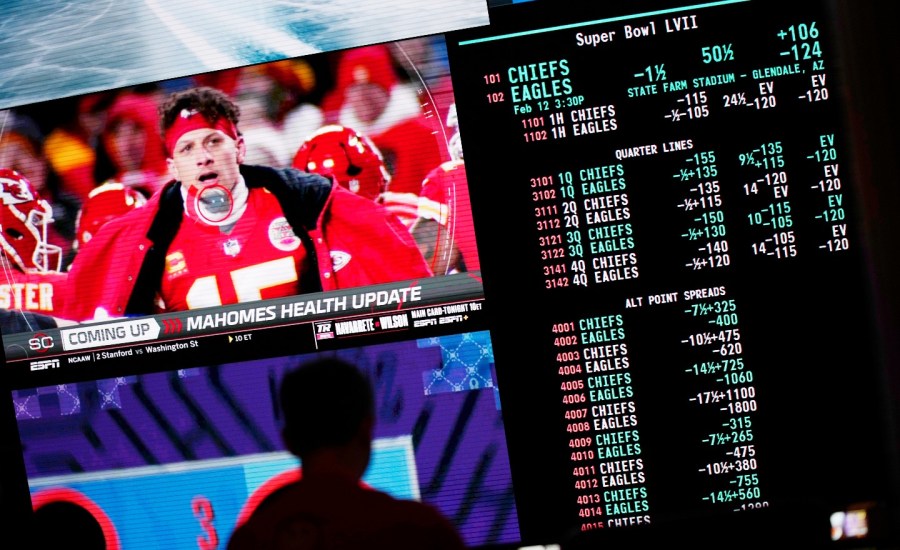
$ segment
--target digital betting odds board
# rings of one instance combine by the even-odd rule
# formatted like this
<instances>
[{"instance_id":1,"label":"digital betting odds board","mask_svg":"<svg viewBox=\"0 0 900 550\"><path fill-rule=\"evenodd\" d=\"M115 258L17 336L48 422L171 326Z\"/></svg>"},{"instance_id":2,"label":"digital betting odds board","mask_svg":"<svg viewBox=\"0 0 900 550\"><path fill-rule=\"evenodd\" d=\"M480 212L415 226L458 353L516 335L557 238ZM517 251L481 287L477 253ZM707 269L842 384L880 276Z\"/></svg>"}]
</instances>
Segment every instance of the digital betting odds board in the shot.
<instances>
[{"instance_id":1,"label":"digital betting odds board","mask_svg":"<svg viewBox=\"0 0 900 550\"><path fill-rule=\"evenodd\" d=\"M554 3L534 3L493 10L491 27L457 33L448 41L483 267L486 298L496 318L496 361L509 423L511 457L530 455L530 462L515 461L518 499L524 534L552 538L563 532L680 524L715 517L755 517L757 509L796 523L802 518L828 522L829 512L886 498L887 459L876 338L850 140L843 117L840 57L835 53L833 20L823 4L736 0L688 5L684 2L601 2L572 14Z\"/></svg>"}]
</instances>

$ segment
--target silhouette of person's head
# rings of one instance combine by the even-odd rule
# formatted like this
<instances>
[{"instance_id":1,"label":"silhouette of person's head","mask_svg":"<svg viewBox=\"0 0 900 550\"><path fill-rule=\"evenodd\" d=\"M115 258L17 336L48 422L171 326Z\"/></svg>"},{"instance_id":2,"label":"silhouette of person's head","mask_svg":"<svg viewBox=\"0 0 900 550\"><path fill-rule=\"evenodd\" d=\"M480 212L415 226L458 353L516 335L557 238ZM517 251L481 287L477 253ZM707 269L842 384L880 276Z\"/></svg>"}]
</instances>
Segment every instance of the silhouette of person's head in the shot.
<instances>
[{"instance_id":1,"label":"silhouette of person's head","mask_svg":"<svg viewBox=\"0 0 900 550\"><path fill-rule=\"evenodd\" d=\"M280 387L280 404L283 415L282 435L288 450L301 459L305 477L319 472L340 470L361 479L369 462L374 422L374 400L372 387L366 376L352 364L337 358L324 358L301 366L285 374Z\"/></svg>"},{"instance_id":2,"label":"silhouette of person's head","mask_svg":"<svg viewBox=\"0 0 900 550\"><path fill-rule=\"evenodd\" d=\"M362 481L371 453L375 405L374 391L365 373L346 361L335 358L318 358L287 372L281 380L279 399L283 420L282 435L288 449L301 459L300 479L281 486L264 497L245 522L237 527L229 541L228 550L257 550L261 548L384 548L407 549L429 548L464 549L465 544L454 525L433 506L425 503L398 499Z\"/></svg>"},{"instance_id":3,"label":"silhouette of person's head","mask_svg":"<svg viewBox=\"0 0 900 550\"><path fill-rule=\"evenodd\" d=\"M100 524L94 516L86 509L72 502L58 501L48 503L35 510L34 517L36 528L33 533L36 539L32 541L34 548L57 548L74 547L90 550L101 550L106 548L106 540Z\"/></svg>"}]
</instances>

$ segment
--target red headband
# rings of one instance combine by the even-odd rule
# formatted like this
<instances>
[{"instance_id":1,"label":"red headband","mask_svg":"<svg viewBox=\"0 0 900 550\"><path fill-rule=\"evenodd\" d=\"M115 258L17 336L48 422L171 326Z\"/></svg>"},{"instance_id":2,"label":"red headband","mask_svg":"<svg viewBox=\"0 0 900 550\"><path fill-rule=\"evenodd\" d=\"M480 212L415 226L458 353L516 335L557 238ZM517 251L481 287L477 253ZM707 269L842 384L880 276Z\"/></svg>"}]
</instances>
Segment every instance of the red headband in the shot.
<instances>
[{"instance_id":1,"label":"red headband","mask_svg":"<svg viewBox=\"0 0 900 550\"><path fill-rule=\"evenodd\" d=\"M236 126L228 119L224 117L220 117L214 122L210 121L200 113L195 110L182 109L179 115L165 133L165 146L170 157L174 155L175 144L182 135L193 130L206 128L219 130L233 139L237 139L238 135Z\"/></svg>"}]
</instances>

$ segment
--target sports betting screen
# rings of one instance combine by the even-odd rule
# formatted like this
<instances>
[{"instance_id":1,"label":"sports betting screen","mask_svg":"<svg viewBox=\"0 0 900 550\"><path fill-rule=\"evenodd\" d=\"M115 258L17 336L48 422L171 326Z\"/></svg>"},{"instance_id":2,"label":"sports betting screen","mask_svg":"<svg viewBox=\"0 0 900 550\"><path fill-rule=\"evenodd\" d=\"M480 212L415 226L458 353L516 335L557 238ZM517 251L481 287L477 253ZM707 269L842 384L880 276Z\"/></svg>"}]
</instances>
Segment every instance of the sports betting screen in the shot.
<instances>
[{"instance_id":1,"label":"sports betting screen","mask_svg":"<svg viewBox=\"0 0 900 550\"><path fill-rule=\"evenodd\" d=\"M887 548L898 540L900 481L895 409L900 393L894 272L896 168L882 147L896 141L884 128L896 110L879 75L895 46L881 41L877 10L837 0L788 5L767 0L696 2L661 0L565 4L537 1L489 2L490 24L472 24L456 10L446 32L294 57L241 58L221 70L202 70L16 103L0 113L3 386L3 506L24 521L48 503L67 502L89 511L110 548L220 548L267 495L298 478L298 463L281 442L277 390L283 373L322 356L339 357L357 365L374 384L377 417L371 462L361 483L399 498L428 502L450 519L469 547L500 548L555 544L570 549L681 540L700 548L787 542L803 548ZM240 119L232 125L171 101L198 87L235 104ZM229 139L194 147L183 139L210 128Z\"/></svg>"},{"instance_id":2,"label":"sports betting screen","mask_svg":"<svg viewBox=\"0 0 900 550\"><path fill-rule=\"evenodd\" d=\"M505 407L522 411L510 437L512 456L553 441L555 450L540 454L542 473L520 489L520 514L553 532L573 525L584 531L647 525L668 528L686 520L733 513L778 518L785 530L813 528L835 511L869 500L887 500L891 465L879 333L874 320L857 172L844 111L843 59L835 49L836 22L827 7L734 1L703 3L609 3L573 16L546 5L528 5L506 20L499 9L490 27L464 31L451 42L451 60L469 171L486 184L470 186L476 221L502 226L502 237L480 240L488 304L519 320L491 327L500 366L506 350L529 342L530 355L509 354L517 375L504 379ZM520 275L516 292L489 274L514 268ZM531 510L536 499L556 506Z\"/></svg>"}]
</instances>

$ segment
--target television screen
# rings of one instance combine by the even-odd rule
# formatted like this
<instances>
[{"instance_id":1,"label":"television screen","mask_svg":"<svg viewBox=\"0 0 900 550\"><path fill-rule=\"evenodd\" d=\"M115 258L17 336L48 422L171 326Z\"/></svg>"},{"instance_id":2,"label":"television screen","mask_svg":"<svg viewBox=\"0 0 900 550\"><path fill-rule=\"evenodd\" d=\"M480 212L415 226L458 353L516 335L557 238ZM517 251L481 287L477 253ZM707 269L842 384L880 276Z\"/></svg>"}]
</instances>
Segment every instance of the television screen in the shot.
<instances>
[{"instance_id":1,"label":"television screen","mask_svg":"<svg viewBox=\"0 0 900 550\"><path fill-rule=\"evenodd\" d=\"M600 544L614 528L633 531L613 540L636 541L642 532L686 533L685 521L744 535L772 520L809 545L828 537L828 514L872 500L889 507L896 487L895 445L877 314L883 296L873 293L870 242L866 235L868 167L857 159L865 150L853 118L845 32L833 3L792 5L740 2L616 2L570 11L542 2L496 8L490 27L461 31L448 40L488 304L505 318L491 326L506 411L518 411L508 433L515 477L531 480L516 488L522 522L549 540L568 529L585 532L581 539ZM533 462L516 461L539 441L555 445ZM498 274L516 272L517 289Z\"/></svg>"},{"instance_id":2,"label":"television screen","mask_svg":"<svg viewBox=\"0 0 900 550\"><path fill-rule=\"evenodd\" d=\"M278 385L285 372L320 357L353 361L375 385L377 418L372 460L361 483L394 496L431 503L450 520L470 547L645 545L675 539L696 547L749 546L778 541L802 547L889 547L898 540L897 381L895 258L893 114L886 21L874 9L842 0L790 5L763 0L692 3L670 0L562 4L538 1L489 3L490 25L448 24L446 32L274 60L244 60L221 70L196 70L53 99L20 103L1 113L2 244L3 390L11 405L4 420L2 497L17 518L60 500L90 511L111 547L221 548L264 496L303 473L279 437ZM209 115L205 105L223 101L239 110Z\"/></svg>"},{"instance_id":3,"label":"television screen","mask_svg":"<svg viewBox=\"0 0 900 550\"><path fill-rule=\"evenodd\" d=\"M489 331L486 327L479 262L463 164L459 158L454 97L442 34L208 73L17 107L4 113L11 122L3 140L10 164L0 175L3 185L4 345L16 425L14 431L33 507L61 500L87 507L121 546L193 547L199 535L223 543L266 491L271 492L298 465L279 438L273 394L283 371L325 353L347 356L368 373L381 397L373 460L364 482L393 496L430 502L451 519L469 545L520 541ZM157 130L169 99L198 98L196 108L217 101L240 113L234 127L177 104L169 132ZM187 503L165 498L171 483L183 483ZM146 512L148 500L159 504L148 522L135 522L133 514ZM231 157L206 133L231 137ZM228 478L230 497L206 495ZM136 501L121 498L139 485L150 491ZM158 388L191 379L164 398ZM33 129L42 148L26 150ZM207 526L197 507L218 518ZM72 129L99 131L91 139ZM195 146L189 138L198 132L205 135Z\"/></svg>"},{"instance_id":4,"label":"television screen","mask_svg":"<svg viewBox=\"0 0 900 550\"><path fill-rule=\"evenodd\" d=\"M14 391L13 398L32 498L37 505L60 500L93 509L108 538L123 548L196 548L200 540L212 548L223 547L235 526L242 524L262 498L297 477L297 459L285 450L280 438L275 392L283 372L319 356L314 353L265 359L221 362L171 371L152 372ZM519 541L520 535L489 333L475 332L353 347L326 354L351 361L370 377L375 388L377 418L371 462L362 482L395 497L428 501L449 518L470 545ZM252 347L251 332L228 337L226 348ZM170 344L169 356L178 357L177 347Z\"/></svg>"}]
</instances>

